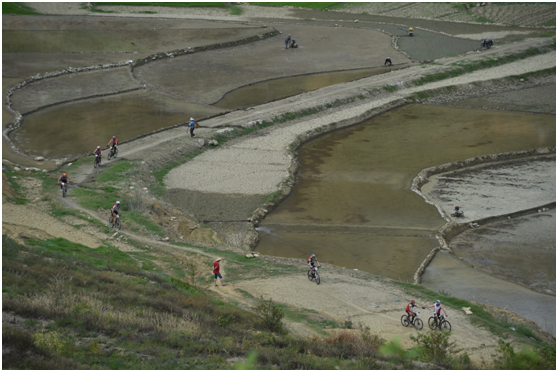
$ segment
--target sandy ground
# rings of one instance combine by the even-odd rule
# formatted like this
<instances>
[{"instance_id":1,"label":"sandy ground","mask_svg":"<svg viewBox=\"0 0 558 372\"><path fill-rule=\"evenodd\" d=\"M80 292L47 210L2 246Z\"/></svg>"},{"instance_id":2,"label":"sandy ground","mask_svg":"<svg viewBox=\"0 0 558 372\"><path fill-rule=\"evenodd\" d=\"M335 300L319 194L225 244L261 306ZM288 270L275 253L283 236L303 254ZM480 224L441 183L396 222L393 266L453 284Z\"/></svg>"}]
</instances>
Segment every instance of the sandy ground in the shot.
<instances>
[{"instance_id":1,"label":"sandy ground","mask_svg":"<svg viewBox=\"0 0 558 372\"><path fill-rule=\"evenodd\" d=\"M364 100L355 105L328 112L328 116L309 117L285 127L270 130L267 135L256 140L248 139L221 148L173 170L166 179L170 186L198 190L211 187L215 193L229 194L233 191L250 195L259 195L276 191L278 185L286 176L290 161L286 153L287 146L299 135L328 124L353 118L373 108L379 108L416 91L513 75L556 66L556 53L549 53L518 63L514 63L423 86L419 88L405 88L385 97ZM403 312L403 303L408 300L397 288L385 281L369 279L365 280L353 278L349 275L339 275L324 269L322 273L323 282L319 287L310 282L303 275L254 280L227 287L226 291L241 297L233 288L243 289L255 296L264 295L278 301L316 310L342 320L350 318L370 325L373 332L387 338L397 334L403 336L403 342L408 343L407 335L415 331L401 326L400 319ZM415 78L422 73L435 71L436 66L428 66L424 69L413 68L320 90L258 107L254 110L237 112L203 122L204 128L199 133L228 124L242 125L250 121L274 116L279 112L289 112L305 107L310 107L374 87L397 83ZM471 326L463 313L451 310L450 318L453 328L453 339L476 359L491 359L498 338L484 330ZM134 153L138 156L161 143L186 137L185 129L179 128L152 136L145 142L137 141L122 145L121 152ZM17 206L4 203L3 222L15 223L40 229L53 236L72 236L62 228L51 229L30 218L19 218ZM55 15L69 9L80 15L77 3L56 3ZM526 42L493 50L489 53L503 52L530 45ZM264 173L257 173L261 166L273 171ZM452 59L476 58L475 54ZM233 162L237 167L235 173L229 170ZM88 237L90 244L95 244L94 238ZM425 321L429 313L425 311L422 317ZM194 139L185 139L193 144L198 142ZM206 171L208 166L213 167L212 173ZM215 170L215 164L225 165ZM57 225L62 224L57 220L51 222ZM282 10L277 12L278 17L282 14ZM236 161L230 162L232 155Z\"/></svg>"}]
</instances>

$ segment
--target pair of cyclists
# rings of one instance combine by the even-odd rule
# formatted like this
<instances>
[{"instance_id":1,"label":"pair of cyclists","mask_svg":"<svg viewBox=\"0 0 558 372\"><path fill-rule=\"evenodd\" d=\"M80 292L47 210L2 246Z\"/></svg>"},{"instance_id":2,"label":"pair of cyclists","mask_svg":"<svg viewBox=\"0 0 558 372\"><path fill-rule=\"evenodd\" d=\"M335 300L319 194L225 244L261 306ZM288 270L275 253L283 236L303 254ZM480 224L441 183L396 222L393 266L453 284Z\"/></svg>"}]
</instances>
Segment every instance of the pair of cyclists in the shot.
<instances>
[{"instance_id":1,"label":"pair of cyclists","mask_svg":"<svg viewBox=\"0 0 558 372\"><path fill-rule=\"evenodd\" d=\"M418 304L416 304L415 300L411 300L411 301L407 306L405 310L407 314L407 319L412 323L417 314L414 311L414 309L420 307ZM434 308L434 316L438 318L439 321L441 317L440 310L441 312L442 310L447 318L447 313L446 311L441 304L440 300L436 300L434 304L430 306L422 307L422 309L429 308Z\"/></svg>"},{"instance_id":2,"label":"pair of cyclists","mask_svg":"<svg viewBox=\"0 0 558 372\"><path fill-rule=\"evenodd\" d=\"M108 145L107 145L110 149L109 151L113 149L114 146L115 150L117 147L119 142L115 135L113 136L108 143ZM93 153L99 157L99 164L101 160L102 150L100 146L97 146Z\"/></svg>"}]
</instances>

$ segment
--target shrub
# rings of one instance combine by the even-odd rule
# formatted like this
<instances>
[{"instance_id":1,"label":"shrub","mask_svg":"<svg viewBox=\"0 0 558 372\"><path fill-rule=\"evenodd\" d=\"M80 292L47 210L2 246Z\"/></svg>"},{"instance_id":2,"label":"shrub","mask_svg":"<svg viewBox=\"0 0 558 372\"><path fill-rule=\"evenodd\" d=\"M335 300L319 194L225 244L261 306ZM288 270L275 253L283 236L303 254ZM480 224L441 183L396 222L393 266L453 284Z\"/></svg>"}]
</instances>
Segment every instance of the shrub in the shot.
<instances>
[{"instance_id":1,"label":"shrub","mask_svg":"<svg viewBox=\"0 0 558 372\"><path fill-rule=\"evenodd\" d=\"M555 370L555 345L546 345L537 352L532 349L523 349L516 353L510 342L506 342L501 339L498 340L499 347L493 355L494 359L494 369L514 370L539 369L550 369Z\"/></svg>"},{"instance_id":2,"label":"shrub","mask_svg":"<svg viewBox=\"0 0 558 372\"><path fill-rule=\"evenodd\" d=\"M285 311L277 304L273 303L272 299L266 301L262 298L259 304L255 308L256 313L261 317L261 322L264 327L272 332L281 333L286 333L282 320L285 315Z\"/></svg>"},{"instance_id":3,"label":"shrub","mask_svg":"<svg viewBox=\"0 0 558 372\"><path fill-rule=\"evenodd\" d=\"M217 323L220 327L226 327L230 325L235 323L236 319L236 317L232 314L228 313L224 313L219 316Z\"/></svg>"},{"instance_id":4,"label":"shrub","mask_svg":"<svg viewBox=\"0 0 558 372\"><path fill-rule=\"evenodd\" d=\"M431 331L426 334L419 334L416 336L410 335L411 340L412 340L418 344L419 356L423 361L439 364L445 366L450 366L454 359L453 355L458 353L463 349L456 349L456 342L449 342L450 333L446 332L441 332Z\"/></svg>"}]
</instances>

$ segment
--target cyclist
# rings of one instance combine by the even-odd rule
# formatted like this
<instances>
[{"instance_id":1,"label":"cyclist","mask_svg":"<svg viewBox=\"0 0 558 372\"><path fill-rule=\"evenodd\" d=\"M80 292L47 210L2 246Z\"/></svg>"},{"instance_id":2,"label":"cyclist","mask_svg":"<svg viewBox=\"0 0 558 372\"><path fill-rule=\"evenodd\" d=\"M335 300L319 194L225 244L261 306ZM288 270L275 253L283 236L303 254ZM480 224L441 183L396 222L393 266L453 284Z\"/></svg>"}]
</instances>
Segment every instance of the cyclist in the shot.
<instances>
[{"instance_id":1,"label":"cyclist","mask_svg":"<svg viewBox=\"0 0 558 372\"><path fill-rule=\"evenodd\" d=\"M416 304L415 300L411 300L411 302L407 305L405 310L407 314L407 319L412 323L417 314L414 311L415 308L420 307L418 304Z\"/></svg>"},{"instance_id":2,"label":"cyclist","mask_svg":"<svg viewBox=\"0 0 558 372\"><path fill-rule=\"evenodd\" d=\"M119 142L118 141L118 140L115 135L114 137L113 135L112 139L110 139L108 143L108 147L112 150L113 145L115 148L117 147Z\"/></svg>"},{"instance_id":3,"label":"cyclist","mask_svg":"<svg viewBox=\"0 0 558 372\"><path fill-rule=\"evenodd\" d=\"M94 155L98 155L99 159L99 164L101 160L101 158L102 150L100 146L96 146L98 147L94 150Z\"/></svg>"},{"instance_id":4,"label":"cyclist","mask_svg":"<svg viewBox=\"0 0 558 372\"><path fill-rule=\"evenodd\" d=\"M437 324L441 317L440 310L443 310L444 312L445 317L447 317L447 313L446 311L441 304L440 300L436 300L436 301L433 305L424 307L422 308L434 308L434 315L437 320Z\"/></svg>"},{"instance_id":5,"label":"cyclist","mask_svg":"<svg viewBox=\"0 0 558 372\"><path fill-rule=\"evenodd\" d=\"M59 177L58 182L59 186L60 184L61 190L63 186L65 183L67 186L68 182L68 177L66 173L64 173Z\"/></svg>"},{"instance_id":6,"label":"cyclist","mask_svg":"<svg viewBox=\"0 0 558 372\"><path fill-rule=\"evenodd\" d=\"M113 224L115 221L116 223L116 218L119 217L120 203L120 201L116 201L116 202L111 208L111 214Z\"/></svg>"},{"instance_id":7,"label":"cyclist","mask_svg":"<svg viewBox=\"0 0 558 372\"><path fill-rule=\"evenodd\" d=\"M314 267L320 266L319 265L319 263L316 258L315 254L311 254L307 261L308 265L312 271L312 275L314 276L314 271L315 273Z\"/></svg>"}]
</instances>

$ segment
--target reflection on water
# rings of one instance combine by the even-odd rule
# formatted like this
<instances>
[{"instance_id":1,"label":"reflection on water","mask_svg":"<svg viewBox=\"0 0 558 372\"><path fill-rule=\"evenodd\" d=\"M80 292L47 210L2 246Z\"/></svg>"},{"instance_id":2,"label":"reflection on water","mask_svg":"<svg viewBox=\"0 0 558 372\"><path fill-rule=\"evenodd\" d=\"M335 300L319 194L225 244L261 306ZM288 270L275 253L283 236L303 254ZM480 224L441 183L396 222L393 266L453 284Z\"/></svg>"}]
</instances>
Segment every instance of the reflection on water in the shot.
<instances>
[{"instance_id":1,"label":"reflection on water","mask_svg":"<svg viewBox=\"0 0 558 372\"><path fill-rule=\"evenodd\" d=\"M423 198L410 190L412 179L424 168L474 156L555 145L555 118L547 115L516 114L507 112L476 110L424 105L409 105L381 115L362 124L325 135L302 147L299 152L300 170L292 194L261 223L278 236L262 235L257 250L264 254L292 257L305 257L314 252L322 261L384 275L394 279L411 280L415 271L431 248L438 246L434 234L444 223L435 207L424 202ZM301 233L287 228L291 225L312 226L338 226L337 231L327 234L312 231ZM374 228L382 232L368 235L352 233L342 235L337 232L361 227L365 229ZM277 225L286 225L283 231L273 228Z\"/></svg>"},{"instance_id":2,"label":"reflection on water","mask_svg":"<svg viewBox=\"0 0 558 372\"><path fill-rule=\"evenodd\" d=\"M237 89L225 95L221 100L213 105L217 107L233 110L249 107L300 94L332 85L343 83L399 69L395 67L388 67L384 68L363 69L348 71L300 76L277 79L251 85Z\"/></svg>"},{"instance_id":3,"label":"reflection on water","mask_svg":"<svg viewBox=\"0 0 558 372\"><path fill-rule=\"evenodd\" d=\"M467 300L480 302L504 308L535 322L542 329L556 336L556 297L535 292L517 284L496 278L480 270L475 269L451 254L440 251L436 255L421 277L422 284L436 291L443 290L453 296Z\"/></svg>"},{"instance_id":4,"label":"reflection on water","mask_svg":"<svg viewBox=\"0 0 558 372\"><path fill-rule=\"evenodd\" d=\"M206 117L224 111L219 109L205 106L181 102L165 96L155 95L147 91L137 91L116 96L110 96L65 104L45 109L25 116L22 127L11 134L12 141L25 153L32 156L43 156L47 158L68 158L93 151L95 147L99 145L104 148L112 136L116 135L120 141L125 141L161 128L169 127L181 123L186 123L191 116L197 118Z\"/></svg>"}]
</instances>

